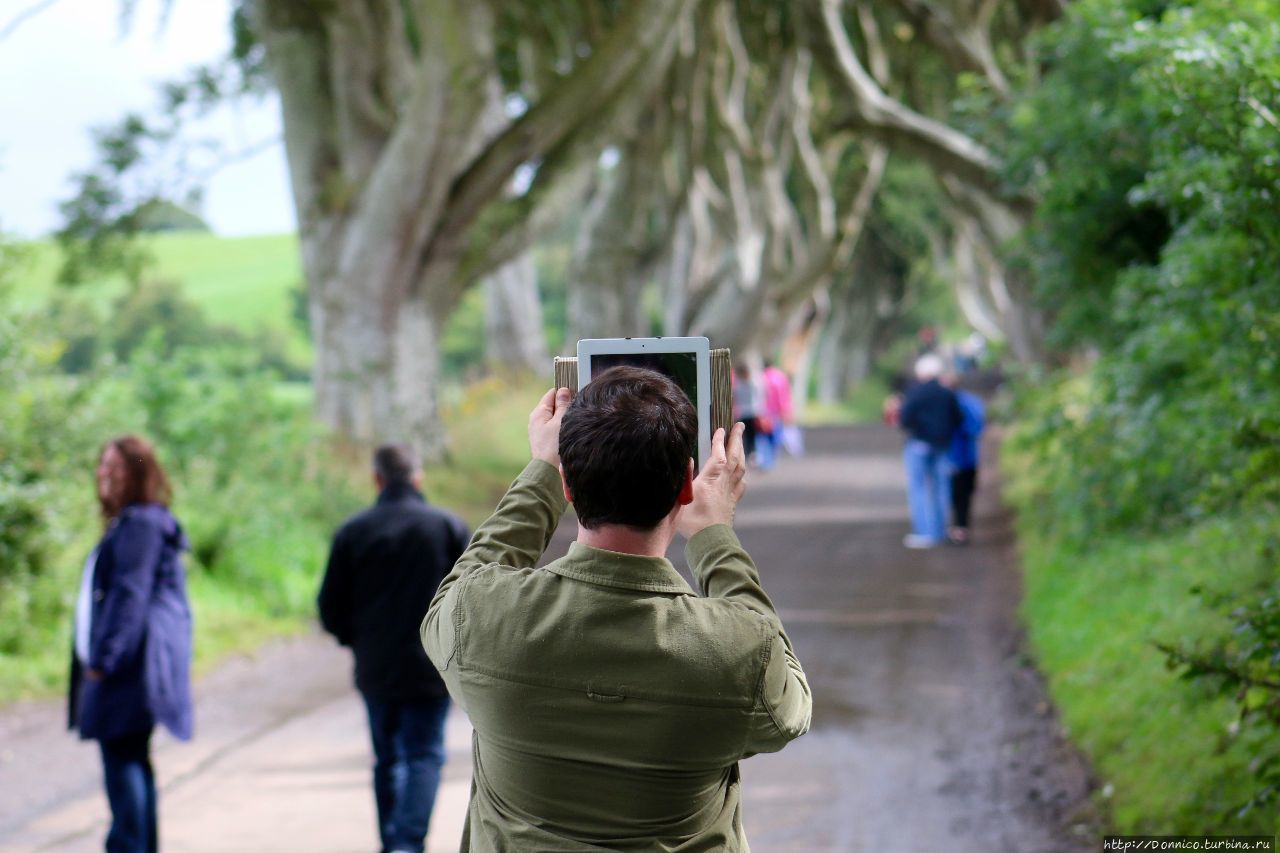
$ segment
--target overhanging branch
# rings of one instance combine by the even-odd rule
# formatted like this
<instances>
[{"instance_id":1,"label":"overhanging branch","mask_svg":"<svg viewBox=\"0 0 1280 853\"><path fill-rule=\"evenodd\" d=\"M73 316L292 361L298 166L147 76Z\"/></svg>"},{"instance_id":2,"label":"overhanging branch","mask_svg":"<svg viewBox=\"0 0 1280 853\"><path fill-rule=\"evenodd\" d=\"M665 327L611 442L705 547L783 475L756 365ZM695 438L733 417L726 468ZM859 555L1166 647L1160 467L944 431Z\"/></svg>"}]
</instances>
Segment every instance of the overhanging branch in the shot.
<instances>
[{"instance_id":1,"label":"overhanging branch","mask_svg":"<svg viewBox=\"0 0 1280 853\"><path fill-rule=\"evenodd\" d=\"M590 122L591 116L614 100L636 94L627 90L627 81L636 79L639 66L656 60L665 63L669 58L673 31L682 14L702 0L635 0L604 43L556 87L494 140L452 186L446 216L451 223L471 223L486 204L501 194L513 171L523 163L541 160L552 147Z\"/></svg>"},{"instance_id":2,"label":"overhanging branch","mask_svg":"<svg viewBox=\"0 0 1280 853\"><path fill-rule=\"evenodd\" d=\"M884 92L861 64L843 23L841 12L842 0L807 0L815 6L821 35L818 45L820 56L832 77L841 84L849 97L853 114L849 122L850 128L863 131L895 148L910 150L944 173L953 174L994 194L1001 190L1000 162L992 152L975 140L944 124L921 114Z\"/></svg>"}]
</instances>

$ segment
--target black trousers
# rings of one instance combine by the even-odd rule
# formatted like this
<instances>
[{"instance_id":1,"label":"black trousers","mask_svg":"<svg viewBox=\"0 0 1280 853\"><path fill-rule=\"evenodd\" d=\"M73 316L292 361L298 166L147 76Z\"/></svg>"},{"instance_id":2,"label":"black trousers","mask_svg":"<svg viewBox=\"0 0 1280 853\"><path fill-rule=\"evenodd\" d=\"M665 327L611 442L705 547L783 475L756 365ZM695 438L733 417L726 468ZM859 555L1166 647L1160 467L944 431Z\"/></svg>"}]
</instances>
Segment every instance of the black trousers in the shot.
<instances>
[{"instance_id":1,"label":"black trousers","mask_svg":"<svg viewBox=\"0 0 1280 853\"><path fill-rule=\"evenodd\" d=\"M744 443L744 451L748 457L755 452L756 440L758 430L756 418L751 417L741 419L744 424L743 445Z\"/></svg>"},{"instance_id":2,"label":"black trousers","mask_svg":"<svg viewBox=\"0 0 1280 853\"><path fill-rule=\"evenodd\" d=\"M976 488L977 474L977 467L954 470L950 483L954 526L967 529L970 524L970 514L972 498Z\"/></svg>"}]
</instances>

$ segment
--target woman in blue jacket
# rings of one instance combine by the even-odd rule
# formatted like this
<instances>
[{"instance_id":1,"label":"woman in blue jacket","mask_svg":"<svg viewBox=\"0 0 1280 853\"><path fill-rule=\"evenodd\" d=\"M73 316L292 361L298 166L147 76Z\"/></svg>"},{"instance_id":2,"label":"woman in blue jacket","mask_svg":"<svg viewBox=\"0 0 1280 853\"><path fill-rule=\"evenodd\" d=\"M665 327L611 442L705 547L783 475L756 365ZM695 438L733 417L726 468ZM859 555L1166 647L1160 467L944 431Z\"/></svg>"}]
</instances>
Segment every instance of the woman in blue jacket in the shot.
<instances>
[{"instance_id":1,"label":"woman in blue jacket","mask_svg":"<svg viewBox=\"0 0 1280 853\"><path fill-rule=\"evenodd\" d=\"M951 374L946 384L953 389L962 414L962 420L954 434L949 452L952 474L950 481L953 523L948 535L950 541L955 544L967 544L970 539L970 513L973 495L976 489L979 459L979 438L985 424L985 406L979 397L957 387L955 375Z\"/></svg>"},{"instance_id":2,"label":"woman in blue jacket","mask_svg":"<svg viewBox=\"0 0 1280 853\"><path fill-rule=\"evenodd\" d=\"M158 722L183 741L191 737L192 709L190 695L191 617L180 553L189 546L179 525L167 507L171 494L169 483L150 446L137 436L123 436L105 443L99 457L95 479L106 532L85 563L75 616L69 709L71 727L78 729L81 738L99 740L112 823L105 843L108 853L157 850L156 791L150 756L150 737Z\"/></svg>"}]
</instances>

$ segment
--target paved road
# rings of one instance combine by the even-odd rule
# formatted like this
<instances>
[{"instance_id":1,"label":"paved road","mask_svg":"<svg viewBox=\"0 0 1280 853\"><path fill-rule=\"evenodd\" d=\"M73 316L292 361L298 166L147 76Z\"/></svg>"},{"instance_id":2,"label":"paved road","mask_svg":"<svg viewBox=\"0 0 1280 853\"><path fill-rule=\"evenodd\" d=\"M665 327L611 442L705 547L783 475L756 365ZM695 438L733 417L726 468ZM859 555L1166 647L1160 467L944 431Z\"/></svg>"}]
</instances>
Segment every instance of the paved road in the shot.
<instances>
[{"instance_id":1,"label":"paved road","mask_svg":"<svg viewBox=\"0 0 1280 853\"><path fill-rule=\"evenodd\" d=\"M811 430L804 459L787 459L768 475L754 475L736 524L782 614L815 693L814 730L779 754L758 756L744 763L745 821L753 850L852 853L938 851L1053 853L1096 848L1083 827L1088 778L1077 756L1061 741L1037 677L1025 664L1014 616L1018 593L1011 532L985 471L972 546L914 553L900 547L906 523L896 435L877 427ZM276 643L255 657L232 661L198 685L199 738L191 744L157 743L163 845L169 851L366 851L375 849L367 738L361 706L350 688L346 654L318 635ZM61 707L49 702L0 713L0 851L100 850L106 816L94 750L60 731ZM464 716L455 712L448 726L449 759L429 842L430 851L456 851L469 784L469 730ZM567 525L556 537L561 548L573 534Z\"/></svg>"}]
</instances>

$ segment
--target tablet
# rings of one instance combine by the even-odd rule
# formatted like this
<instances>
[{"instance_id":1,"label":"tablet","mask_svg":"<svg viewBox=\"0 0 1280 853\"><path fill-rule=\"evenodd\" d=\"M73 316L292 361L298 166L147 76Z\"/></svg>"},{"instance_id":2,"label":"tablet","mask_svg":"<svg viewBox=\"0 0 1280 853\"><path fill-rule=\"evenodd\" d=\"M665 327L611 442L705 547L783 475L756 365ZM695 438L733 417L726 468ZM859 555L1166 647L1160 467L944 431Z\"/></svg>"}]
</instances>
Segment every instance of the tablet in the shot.
<instances>
[{"instance_id":1,"label":"tablet","mask_svg":"<svg viewBox=\"0 0 1280 853\"><path fill-rule=\"evenodd\" d=\"M703 462L709 457L711 432L711 381L709 340L705 337L658 337L650 338L582 339L577 345L579 391L593 378L609 368L621 365L649 368L668 376L688 395L697 413L698 435L696 470L700 472Z\"/></svg>"}]
</instances>

